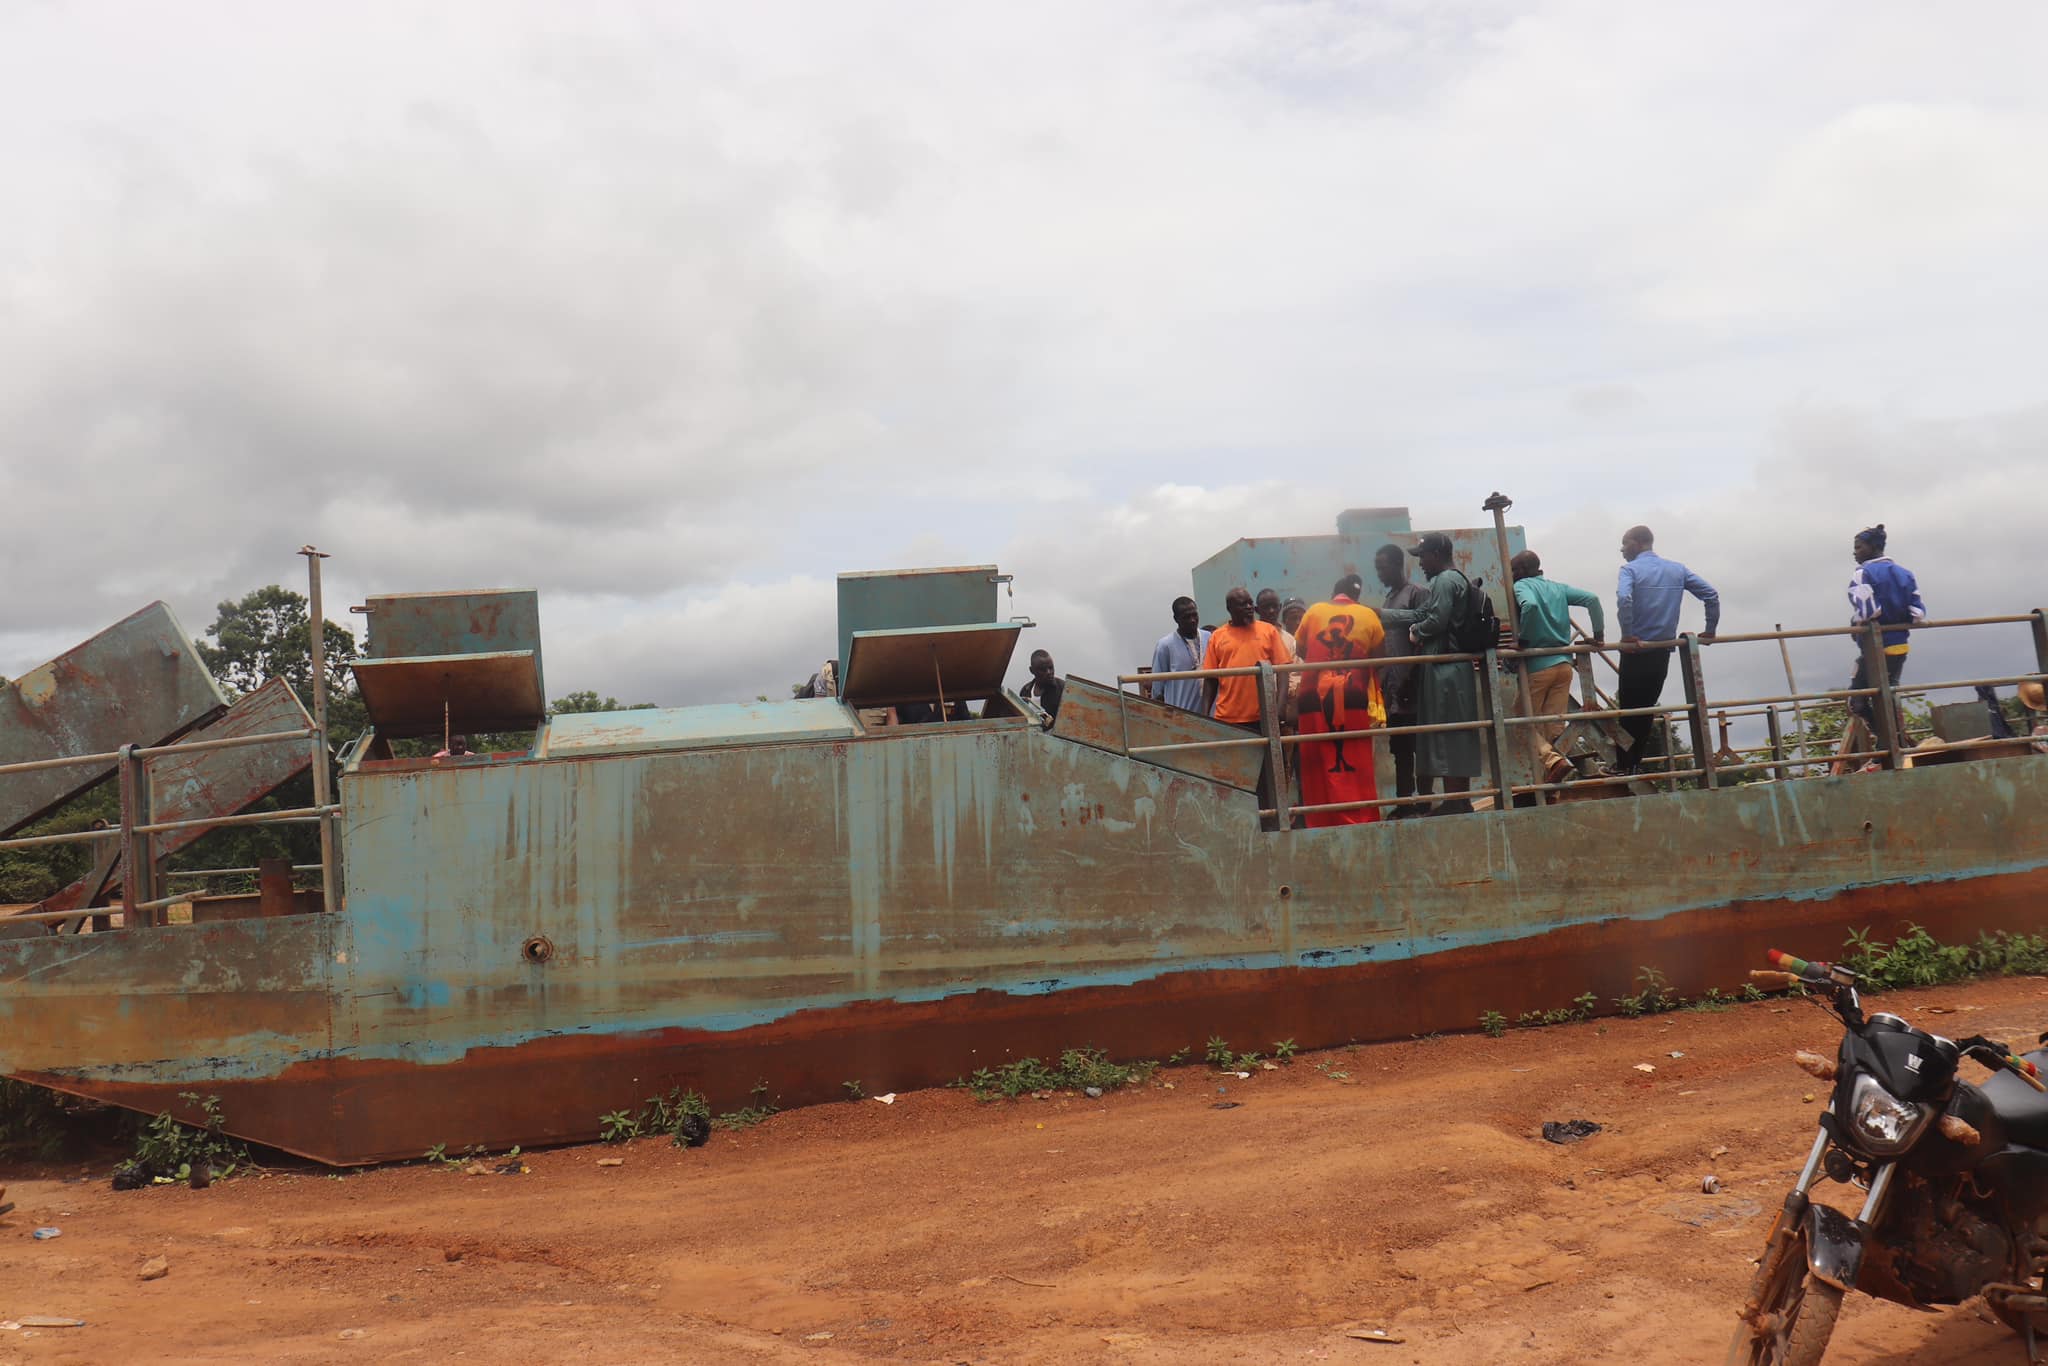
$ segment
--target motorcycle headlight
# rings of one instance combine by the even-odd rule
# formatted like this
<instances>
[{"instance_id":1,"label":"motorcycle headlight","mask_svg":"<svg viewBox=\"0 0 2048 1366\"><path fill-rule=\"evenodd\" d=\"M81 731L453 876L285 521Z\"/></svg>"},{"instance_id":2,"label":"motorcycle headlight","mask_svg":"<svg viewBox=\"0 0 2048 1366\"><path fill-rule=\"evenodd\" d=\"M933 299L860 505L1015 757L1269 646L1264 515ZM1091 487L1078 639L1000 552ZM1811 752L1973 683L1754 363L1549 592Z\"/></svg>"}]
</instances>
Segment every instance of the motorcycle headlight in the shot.
<instances>
[{"instance_id":1,"label":"motorcycle headlight","mask_svg":"<svg viewBox=\"0 0 2048 1366\"><path fill-rule=\"evenodd\" d=\"M1856 1146L1873 1156L1892 1156L1909 1149L1933 1117L1933 1110L1926 1105L1899 1100L1882 1087L1873 1076L1866 1074L1858 1077L1852 1090L1848 1130Z\"/></svg>"}]
</instances>

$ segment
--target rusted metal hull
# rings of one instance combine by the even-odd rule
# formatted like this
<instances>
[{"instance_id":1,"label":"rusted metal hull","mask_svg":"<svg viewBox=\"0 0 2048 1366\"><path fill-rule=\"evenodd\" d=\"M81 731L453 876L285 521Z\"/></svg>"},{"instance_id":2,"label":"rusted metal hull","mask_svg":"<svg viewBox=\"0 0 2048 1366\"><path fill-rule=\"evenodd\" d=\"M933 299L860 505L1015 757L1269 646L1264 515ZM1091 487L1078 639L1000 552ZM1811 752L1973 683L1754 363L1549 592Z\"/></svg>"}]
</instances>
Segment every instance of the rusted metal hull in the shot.
<instances>
[{"instance_id":1,"label":"rusted metal hull","mask_svg":"<svg viewBox=\"0 0 2048 1366\"><path fill-rule=\"evenodd\" d=\"M494 764L381 766L345 778L346 911L0 946L0 1071L144 1109L172 1108L180 1090L218 1095L234 1132L336 1163L412 1157L436 1144L530 1144L594 1136L600 1115L679 1083L729 1107L761 1080L785 1104L945 1081L1013 1057L1091 1043L1124 1057L1159 1056L1221 1034L1242 1050L1407 1036L1628 991L1640 965L1656 965L1682 993L1735 987L1769 944L1830 953L1850 926L1884 933L1916 920L1946 940L2048 925L2048 846L2034 817L2048 799L2048 761L2037 758L1332 830L1261 833L1251 793L1025 728L949 734L936 726L856 739Z\"/></svg>"}]
</instances>

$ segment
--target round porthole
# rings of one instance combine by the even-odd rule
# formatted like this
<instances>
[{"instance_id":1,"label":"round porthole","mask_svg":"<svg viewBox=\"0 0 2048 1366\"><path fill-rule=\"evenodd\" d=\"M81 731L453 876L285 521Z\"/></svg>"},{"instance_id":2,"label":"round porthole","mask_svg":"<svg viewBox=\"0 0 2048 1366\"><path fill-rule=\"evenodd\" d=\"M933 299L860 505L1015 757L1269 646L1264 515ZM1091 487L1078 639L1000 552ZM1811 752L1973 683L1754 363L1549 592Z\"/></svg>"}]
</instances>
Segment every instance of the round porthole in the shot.
<instances>
[{"instance_id":1,"label":"round porthole","mask_svg":"<svg viewBox=\"0 0 2048 1366\"><path fill-rule=\"evenodd\" d=\"M1278 891L1279 897L1284 900L1291 899L1293 893L1290 885L1282 884Z\"/></svg>"},{"instance_id":2,"label":"round porthole","mask_svg":"<svg viewBox=\"0 0 2048 1366\"><path fill-rule=\"evenodd\" d=\"M554 946L551 940L544 936L537 935L527 939L522 946L522 955L527 962L537 965L543 964L550 960L554 953Z\"/></svg>"}]
</instances>

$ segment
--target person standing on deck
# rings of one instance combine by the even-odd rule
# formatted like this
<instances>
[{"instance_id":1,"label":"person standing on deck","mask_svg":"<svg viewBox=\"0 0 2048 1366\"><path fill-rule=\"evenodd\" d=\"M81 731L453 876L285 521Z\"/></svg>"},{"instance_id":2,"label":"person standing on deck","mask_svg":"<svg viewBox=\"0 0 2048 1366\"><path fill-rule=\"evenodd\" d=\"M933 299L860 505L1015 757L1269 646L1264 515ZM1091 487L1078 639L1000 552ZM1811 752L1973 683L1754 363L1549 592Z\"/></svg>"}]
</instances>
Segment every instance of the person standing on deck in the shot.
<instances>
[{"instance_id":1,"label":"person standing on deck","mask_svg":"<svg viewBox=\"0 0 2048 1366\"><path fill-rule=\"evenodd\" d=\"M1203 658L1203 669L1252 668L1262 661L1276 665L1293 662L1277 628L1257 618L1253 594L1241 585L1226 593L1225 604L1230 620L1213 631ZM1213 718L1255 733L1263 733L1260 679L1256 674L1204 679L1204 701ZM1261 768L1257 797L1261 810L1274 808L1281 785L1290 781L1287 773L1266 762Z\"/></svg>"},{"instance_id":2,"label":"person standing on deck","mask_svg":"<svg viewBox=\"0 0 2048 1366\"><path fill-rule=\"evenodd\" d=\"M1199 626L1199 609L1191 597L1182 596L1175 599L1171 608L1175 629L1155 643L1151 670L1156 674L1199 670L1210 639L1210 633ZM1153 684L1153 697L1172 706L1206 715L1204 680L1184 679Z\"/></svg>"},{"instance_id":3,"label":"person standing on deck","mask_svg":"<svg viewBox=\"0 0 2048 1366\"><path fill-rule=\"evenodd\" d=\"M1283 634L1296 637L1298 646L1299 625L1309 606L1302 598L1290 597L1286 601L1282 609L1280 624Z\"/></svg>"},{"instance_id":4,"label":"person standing on deck","mask_svg":"<svg viewBox=\"0 0 2048 1366\"><path fill-rule=\"evenodd\" d=\"M1258 619L1254 599L1249 590L1239 585L1228 591L1225 601L1230 620L1211 633L1201 665L1203 669L1250 668L1263 661L1278 665L1292 662L1277 627ZM1258 729L1262 714L1258 677L1252 675L1203 680L1205 711L1216 719L1250 729Z\"/></svg>"},{"instance_id":5,"label":"person standing on deck","mask_svg":"<svg viewBox=\"0 0 2048 1366\"><path fill-rule=\"evenodd\" d=\"M1417 668L1418 723L1425 726L1479 720L1475 665L1467 660L1427 663L1427 657L1459 653L1452 633L1477 608L1472 598L1477 591L1463 573L1451 567L1453 548L1447 535L1426 532L1412 551L1430 584L1427 600L1417 609L1381 611L1380 618L1386 626L1406 625L1423 661ZM1477 729L1428 733L1417 738L1417 776L1441 779L1447 800L1429 814L1438 815L1468 814L1473 810L1469 797L1471 781L1483 773L1482 748Z\"/></svg>"},{"instance_id":6,"label":"person standing on deck","mask_svg":"<svg viewBox=\"0 0 2048 1366\"><path fill-rule=\"evenodd\" d=\"M1302 806L1374 801L1377 797L1374 756L1370 740L1316 740L1311 737L1385 726L1386 715L1376 669L1322 670L1299 674L1298 717ZM1337 581L1330 600L1307 609L1298 637L1303 661L1363 660L1378 652L1386 634L1377 613L1356 600L1363 587L1355 574ZM1313 828L1380 820L1379 808L1362 808L1343 812L1312 812L1304 816L1304 824Z\"/></svg>"},{"instance_id":7,"label":"person standing on deck","mask_svg":"<svg viewBox=\"0 0 2048 1366\"><path fill-rule=\"evenodd\" d=\"M1048 651L1038 648L1032 652L1029 661L1030 680L1022 688L1020 696L1032 701L1049 716L1056 719L1064 690L1064 684L1057 674L1054 662Z\"/></svg>"},{"instance_id":8,"label":"person standing on deck","mask_svg":"<svg viewBox=\"0 0 2048 1366\"><path fill-rule=\"evenodd\" d=\"M1853 625L1876 621L1883 629L1883 649L1887 677L1892 685L1898 684L1909 648L1909 624L1925 620L1925 611L1914 574L1885 555L1887 532L1882 522L1855 535L1851 550L1858 565L1847 588ZM1868 696L1851 698L1848 711L1874 726L1874 699ZM1853 690L1875 686L1867 671L1864 655L1860 651L1849 687ZM1894 722L1903 735L1903 719Z\"/></svg>"},{"instance_id":9,"label":"person standing on deck","mask_svg":"<svg viewBox=\"0 0 2048 1366\"><path fill-rule=\"evenodd\" d=\"M1259 620L1272 626L1279 632L1292 660L1300 659L1298 643L1294 634L1283 622L1284 603L1278 591L1267 587L1259 592L1255 601L1255 611Z\"/></svg>"},{"instance_id":10,"label":"person standing on deck","mask_svg":"<svg viewBox=\"0 0 2048 1366\"><path fill-rule=\"evenodd\" d=\"M1407 664L1387 666L1376 671L1383 695L1389 732L1388 747L1394 763L1396 795L1405 798L1433 793L1434 779L1418 780L1416 769L1416 737L1403 731L1416 724L1416 666ZM1429 593L1406 577L1406 554L1398 545L1386 544L1376 552L1374 563L1377 577L1386 591L1381 610L1383 620L1386 611L1407 611L1420 608L1428 599ZM1416 652L1405 625L1385 631L1380 653L1386 656L1411 656ZM1390 808L1395 817L1411 816L1424 809L1419 803Z\"/></svg>"},{"instance_id":11,"label":"person standing on deck","mask_svg":"<svg viewBox=\"0 0 2048 1366\"><path fill-rule=\"evenodd\" d=\"M1620 549L1624 562L1619 572L1617 590L1617 621L1623 648L1619 669L1618 700L1620 710L1651 707L1660 703L1674 649L1670 645L1643 647L1643 642L1669 641L1677 636L1683 595L1688 592L1704 603L1705 627L1698 637L1704 644L1713 641L1721 612L1717 590L1682 564L1654 553L1654 535L1647 526L1637 525L1624 533ZM1621 725L1632 741L1620 759L1623 772L1638 772L1657 719L1654 715L1622 718Z\"/></svg>"},{"instance_id":12,"label":"person standing on deck","mask_svg":"<svg viewBox=\"0 0 2048 1366\"><path fill-rule=\"evenodd\" d=\"M1520 629L1519 648L1526 650L1557 649L1571 644L1570 607L1579 606L1589 613L1593 643L1604 641L1605 617L1598 595L1544 577L1537 553L1526 549L1512 557L1511 566ZM1569 701L1574 670L1571 655L1547 654L1526 659L1527 694L1522 700L1526 716L1562 714ZM1527 727L1532 752L1546 783L1561 782L1573 772L1571 762L1554 747L1566 723L1550 722Z\"/></svg>"}]
</instances>

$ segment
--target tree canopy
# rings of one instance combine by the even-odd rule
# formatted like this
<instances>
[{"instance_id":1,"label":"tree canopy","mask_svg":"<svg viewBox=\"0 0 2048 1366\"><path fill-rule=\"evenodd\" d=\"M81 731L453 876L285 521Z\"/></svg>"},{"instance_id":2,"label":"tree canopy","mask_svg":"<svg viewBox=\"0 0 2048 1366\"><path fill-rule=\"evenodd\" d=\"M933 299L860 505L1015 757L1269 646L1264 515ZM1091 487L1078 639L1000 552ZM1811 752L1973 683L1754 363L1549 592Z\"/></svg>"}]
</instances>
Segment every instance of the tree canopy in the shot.
<instances>
[{"instance_id":1,"label":"tree canopy","mask_svg":"<svg viewBox=\"0 0 2048 1366\"><path fill-rule=\"evenodd\" d=\"M215 621L205 629L208 639L195 642L200 658L217 681L233 697L243 696L275 677L283 677L310 712L312 708L311 633L307 597L274 584L250 592L237 601L220 601ZM339 744L357 736L368 722L348 666L359 653L354 636L344 627L330 621L323 623L330 740Z\"/></svg>"},{"instance_id":2,"label":"tree canopy","mask_svg":"<svg viewBox=\"0 0 2048 1366\"><path fill-rule=\"evenodd\" d=\"M587 690L570 693L551 702L548 711L550 715L594 713L627 710L654 709L656 704L649 702L626 704L611 696L600 697L596 692Z\"/></svg>"}]
</instances>

